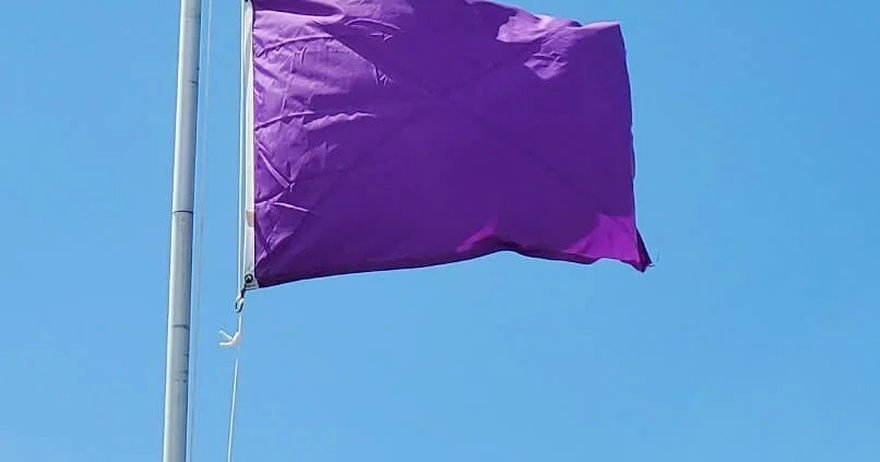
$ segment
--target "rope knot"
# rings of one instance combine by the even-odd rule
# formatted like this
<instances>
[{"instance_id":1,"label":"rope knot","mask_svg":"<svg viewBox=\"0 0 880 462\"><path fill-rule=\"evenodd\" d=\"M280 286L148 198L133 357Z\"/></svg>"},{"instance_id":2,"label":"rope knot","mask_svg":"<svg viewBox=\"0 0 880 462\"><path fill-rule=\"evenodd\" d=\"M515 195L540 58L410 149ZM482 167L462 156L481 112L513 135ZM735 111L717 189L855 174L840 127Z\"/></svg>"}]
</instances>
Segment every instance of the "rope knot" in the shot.
<instances>
[{"instance_id":1,"label":"rope knot","mask_svg":"<svg viewBox=\"0 0 880 462\"><path fill-rule=\"evenodd\" d=\"M222 347L227 348L236 348L240 345L241 341L242 321L243 316L239 313L238 320L238 327L236 332L231 335L221 329L219 331L222 341L218 344Z\"/></svg>"}]
</instances>

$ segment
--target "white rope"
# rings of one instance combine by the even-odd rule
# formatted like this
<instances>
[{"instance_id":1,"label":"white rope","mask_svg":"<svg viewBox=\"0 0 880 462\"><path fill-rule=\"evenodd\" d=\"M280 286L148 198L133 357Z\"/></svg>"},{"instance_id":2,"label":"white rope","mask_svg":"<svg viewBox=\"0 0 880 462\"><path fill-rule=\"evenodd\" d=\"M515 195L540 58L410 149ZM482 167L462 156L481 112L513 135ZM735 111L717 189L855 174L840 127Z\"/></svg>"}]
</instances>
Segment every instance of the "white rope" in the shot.
<instances>
[{"instance_id":1,"label":"white rope","mask_svg":"<svg viewBox=\"0 0 880 462\"><path fill-rule=\"evenodd\" d=\"M239 136L240 140L239 153L239 183L238 210L239 216L237 277L236 286L239 291L236 300L236 310L238 314L238 327L233 336L220 329L221 340L220 346L226 348L234 348L236 352L233 374L227 444L227 462L233 462L233 445L240 362L240 347L243 318L243 288L245 273L245 251L244 235L246 223L245 200L246 150L245 143L246 91L245 87L248 65L245 61L247 55L245 52L247 27L245 11L246 5L242 1L241 18L241 37L240 112L239 117L240 127Z\"/></svg>"},{"instance_id":2,"label":"white rope","mask_svg":"<svg viewBox=\"0 0 880 462\"><path fill-rule=\"evenodd\" d=\"M200 121L199 135L201 139L200 156L201 163L197 185L197 222L194 273L193 324L192 359L193 368L191 383L190 416L188 434L188 461L193 462L195 428L196 428L198 377L198 362L200 337L203 258L205 218L205 186L208 168L208 110L210 82L212 30L213 18L213 0L206 0L207 6L206 43L204 81L202 100L204 105Z\"/></svg>"},{"instance_id":3,"label":"white rope","mask_svg":"<svg viewBox=\"0 0 880 462\"><path fill-rule=\"evenodd\" d=\"M243 317L243 313L238 313L238 329L232 336L220 329L220 334L223 339L220 343L220 346L226 348L234 348L236 351L236 355L233 372L232 391L228 432L227 449L227 462L232 462L233 454L233 442L238 385L240 358L240 347Z\"/></svg>"}]
</instances>

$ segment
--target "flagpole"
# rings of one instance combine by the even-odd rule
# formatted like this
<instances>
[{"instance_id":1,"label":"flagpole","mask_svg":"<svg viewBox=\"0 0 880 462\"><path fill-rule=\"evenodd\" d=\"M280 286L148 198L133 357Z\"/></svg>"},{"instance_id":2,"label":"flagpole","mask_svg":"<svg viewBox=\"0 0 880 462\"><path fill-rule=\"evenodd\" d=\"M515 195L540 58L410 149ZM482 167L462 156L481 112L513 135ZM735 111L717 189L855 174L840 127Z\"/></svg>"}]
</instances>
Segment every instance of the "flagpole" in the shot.
<instances>
[{"instance_id":1,"label":"flagpole","mask_svg":"<svg viewBox=\"0 0 880 462\"><path fill-rule=\"evenodd\" d=\"M180 0L179 40L172 195L172 211L169 286L165 393L163 462L186 462L190 333L190 322L192 271L193 221L198 94L201 0Z\"/></svg>"}]
</instances>

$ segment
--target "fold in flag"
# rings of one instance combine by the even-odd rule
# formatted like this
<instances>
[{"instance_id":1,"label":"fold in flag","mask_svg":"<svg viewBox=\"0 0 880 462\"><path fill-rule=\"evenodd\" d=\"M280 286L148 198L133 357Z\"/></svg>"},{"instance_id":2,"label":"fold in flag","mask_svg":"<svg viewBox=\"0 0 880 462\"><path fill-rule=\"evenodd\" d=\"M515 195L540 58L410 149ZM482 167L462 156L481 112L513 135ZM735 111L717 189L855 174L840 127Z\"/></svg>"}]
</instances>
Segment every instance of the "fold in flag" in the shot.
<instances>
[{"instance_id":1,"label":"fold in flag","mask_svg":"<svg viewBox=\"0 0 880 462\"><path fill-rule=\"evenodd\" d=\"M588 264L601 259L619 260L642 272L652 263L635 223L634 176L630 89L622 33L617 23L580 24L571 20L531 14L520 9L477 0L253 0L245 16L245 205L247 212L244 264L250 287L266 287L305 279L362 272L431 266L467 260L506 250L530 257Z\"/></svg>"}]
</instances>

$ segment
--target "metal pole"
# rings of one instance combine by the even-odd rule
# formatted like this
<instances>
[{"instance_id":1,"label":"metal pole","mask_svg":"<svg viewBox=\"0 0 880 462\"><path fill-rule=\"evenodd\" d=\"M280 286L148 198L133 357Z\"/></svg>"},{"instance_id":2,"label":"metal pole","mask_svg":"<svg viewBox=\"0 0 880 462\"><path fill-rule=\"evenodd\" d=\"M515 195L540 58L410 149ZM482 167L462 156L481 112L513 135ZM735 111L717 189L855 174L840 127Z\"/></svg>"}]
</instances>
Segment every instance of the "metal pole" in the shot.
<instances>
[{"instance_id":1,"label":"metal pole","mask_svg":"<svg viewBox=\"0 0 880 462\"><path fill-rule=\"evenodd\" d=\"M186 462L190 333L190 317L192 269L193 219L197 119L198 109L198 88L201 0L181 0L179 35L176 117L172 193L172 211L166 367L163 462Z\"/></svg>"}]
</instances>

